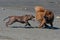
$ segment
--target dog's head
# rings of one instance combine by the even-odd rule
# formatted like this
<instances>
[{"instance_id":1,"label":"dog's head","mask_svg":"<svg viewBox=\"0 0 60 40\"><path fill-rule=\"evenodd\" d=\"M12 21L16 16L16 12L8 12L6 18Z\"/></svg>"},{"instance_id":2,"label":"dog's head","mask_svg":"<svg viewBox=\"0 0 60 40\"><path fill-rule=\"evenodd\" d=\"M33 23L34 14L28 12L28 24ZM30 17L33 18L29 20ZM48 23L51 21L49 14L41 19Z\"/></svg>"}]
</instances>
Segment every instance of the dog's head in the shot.
<instances>
[{"instance_id":1,"label":"dog's head","mask_svg":"<svg viewBox=\"0 0 60 40\"><path fill-rule=\"evenodd\" d=\"M48 10L47 10L45 14L45 18L46 20L50 20L54 18L54 15L52 11Z\"/></svg>"},{"instance_id":2,"label":"dog's head","mask_svg":"<svg viewBox=\"0 0 60 40\"><path fill-rule=\"evenodd\" d=\"M30 15L24 15L26 16L28 20L33 20L35 17L36 16Z\"/></svg>"}]
</instances>

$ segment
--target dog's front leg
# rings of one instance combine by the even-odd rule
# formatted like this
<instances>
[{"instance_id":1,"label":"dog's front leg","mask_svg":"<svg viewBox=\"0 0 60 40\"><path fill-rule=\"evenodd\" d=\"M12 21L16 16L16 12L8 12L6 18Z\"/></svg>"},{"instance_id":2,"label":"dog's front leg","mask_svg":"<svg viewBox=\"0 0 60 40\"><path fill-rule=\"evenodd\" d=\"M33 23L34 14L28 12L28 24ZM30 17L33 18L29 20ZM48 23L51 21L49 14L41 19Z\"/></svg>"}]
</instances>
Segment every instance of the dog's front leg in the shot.
<instances>
[{"instance_id":1,"label":"dog's front leg","mask_svg":"<svg viewBox=\"0 0 60 40\"><path fill-rule=\"evenodd\" d=\"M45 19L43 19L40 23L39 28L42 28L45 24Z\"/></svg>"}]
</instances>

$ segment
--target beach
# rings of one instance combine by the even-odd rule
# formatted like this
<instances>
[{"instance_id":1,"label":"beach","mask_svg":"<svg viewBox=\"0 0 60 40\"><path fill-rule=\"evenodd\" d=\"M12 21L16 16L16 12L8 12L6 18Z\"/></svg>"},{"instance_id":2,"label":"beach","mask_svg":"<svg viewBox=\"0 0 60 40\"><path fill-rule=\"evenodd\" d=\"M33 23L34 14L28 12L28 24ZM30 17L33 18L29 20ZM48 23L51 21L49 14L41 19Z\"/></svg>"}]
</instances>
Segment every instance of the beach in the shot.
<instances>
[{"instance_id":1,"label":"beach","mask_svg":"<svg viewBox=\"0 0 60 40\"><path fill-rule=\"evenodd\" d=\"M5 21L2 20L5 18L12 15L17 15L18 16L27 14L31 14L35 16L35 14L34 10L30 11L30 9L24 9L26 8L21 9L20 7L20 9L16 8L17 9L13 8L5 8L5 10L2 9L2 6L0 9L0 40L59 40L60 38L59 39L60 35L60 21L59 23L60 19L55 17L59 15L60 14L56 15L55 16L54 23L54 27L56 28L52 29L46 28L40 29L35 27L38 27L38 22L36 21L29 21L29 22L32 26L34 28L29 28L29 25L26 29L24 26L25 24L18 23L18 22L11 25L9 25L8 29L5 24L5 22L7 22L8 19Z\"/></svg>"},{"instance_id":2,"label":"beach","mask_svg":"<svg viewBox=\"0 0 60 40\"><path fill-rule=\"evenodd\" d=\"M7 4L7 2L4 2L4 3L3 2L0 2L0 3L2 3L2 4L0 4L0 40L60 40L60 3L59 3L60 1L59 0L48 0L47 2L46 0L38 0L37 1L36 0L34 1L34 0L30 0L28 1L28 0L24 1L24 0L19 0L17 1L15 0L15 1L12 0L13 2L9 1L8 3L10 4ZM53 26L54 28L52 29L52 28L41 28L41 29L37 28L39 24L37 21L29 21L30 24L32 25L32 27L30 27L28 26L26 27L24 26L25 24L22 24L17 22L11 25L9 25L9 27L7 28L5 24L8 21L8 19L6 21L3 21L3 19L9 16L15 15L15 16L21 16L21 15L25 15L25 14L31 14L35 16L35 10L34 9L35 6L40 5L40 6L43 6L45 8L50 10L53 11L55 17L54 17L54 23L53 23ZM6 3L5 5L4 3ZM15 2L16 1L16 2ZM10 2L11 2L11 3ZM3 4L4 4L4 5Z\"/></svg>"}]
</instances>

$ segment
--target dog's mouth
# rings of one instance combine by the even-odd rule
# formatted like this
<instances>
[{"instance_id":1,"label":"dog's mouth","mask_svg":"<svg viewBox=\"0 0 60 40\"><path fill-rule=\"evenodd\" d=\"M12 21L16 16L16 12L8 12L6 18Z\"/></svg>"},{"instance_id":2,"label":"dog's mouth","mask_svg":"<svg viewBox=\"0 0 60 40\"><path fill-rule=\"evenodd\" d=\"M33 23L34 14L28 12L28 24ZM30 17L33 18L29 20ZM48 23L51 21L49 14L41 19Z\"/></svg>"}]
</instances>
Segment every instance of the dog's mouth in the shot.
<instances>
[{"instance_id":1,"label":"dog's mouth","mask_svg":"<svg viewBox=\"0 0 60 40\"><path fill-rule=\"evenodd\" d=\"M35 18L33 18L32 21L35 21Z\"/></svg>"}]
</instances>

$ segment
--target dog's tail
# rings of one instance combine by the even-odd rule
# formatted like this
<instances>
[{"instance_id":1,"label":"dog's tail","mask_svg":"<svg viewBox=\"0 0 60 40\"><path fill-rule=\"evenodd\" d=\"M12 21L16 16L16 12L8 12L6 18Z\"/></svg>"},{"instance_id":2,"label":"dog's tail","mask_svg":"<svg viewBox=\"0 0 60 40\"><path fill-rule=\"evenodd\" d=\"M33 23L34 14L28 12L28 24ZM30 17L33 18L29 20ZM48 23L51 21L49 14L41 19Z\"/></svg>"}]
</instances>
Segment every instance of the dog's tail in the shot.
<instances>
[{"instance_id":1,"label":"dog's tail","mask_svg":"<svg viewBox=\"0 0 60 40\"><path fill-rule=\"evenodd\" d=\"M4 19L2 20L4 21L9 18L11 17L9 16Z\"/></svg>"}]
</instances>

